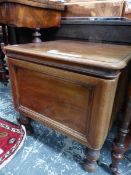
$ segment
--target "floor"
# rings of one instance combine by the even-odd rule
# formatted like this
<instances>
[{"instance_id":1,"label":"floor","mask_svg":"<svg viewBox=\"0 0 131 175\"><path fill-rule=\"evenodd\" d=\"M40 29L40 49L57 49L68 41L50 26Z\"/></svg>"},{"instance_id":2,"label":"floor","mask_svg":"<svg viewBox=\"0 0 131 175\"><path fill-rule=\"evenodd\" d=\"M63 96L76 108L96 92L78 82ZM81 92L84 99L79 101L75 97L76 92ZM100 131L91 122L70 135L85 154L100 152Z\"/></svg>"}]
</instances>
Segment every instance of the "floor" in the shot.
<instances>
[{"instance_id":1,"label":"floor","mask_svg":"<svg viewBox=\"0 0 131 175\"><path fill-rule=\"evenodd\" d=\"M52 130L32 120L32 124L34 132L31 136L27 136L27 137L23 146L15 156L10 163L0 171L0 175L89 175L89 173L85 172L82 166L84 162L85 158L85 147L82 145L66 136ZM16 117L18 117L18 113L14 110L13 106L12 101L10 86L5 87L0 83L0 117L13 122L17 124ZM91 175L109 175L110 173L108 166L111 162L110 153L111 147L111 143L114 136L113 132L110 132L106 141L101 151L101 159L102 165L97 169L96 173L91 173ZM128 151L125 156L125 158L120 165L120 169L121 175L131 175L131 151Z\"/></svg>"}]
</instances>

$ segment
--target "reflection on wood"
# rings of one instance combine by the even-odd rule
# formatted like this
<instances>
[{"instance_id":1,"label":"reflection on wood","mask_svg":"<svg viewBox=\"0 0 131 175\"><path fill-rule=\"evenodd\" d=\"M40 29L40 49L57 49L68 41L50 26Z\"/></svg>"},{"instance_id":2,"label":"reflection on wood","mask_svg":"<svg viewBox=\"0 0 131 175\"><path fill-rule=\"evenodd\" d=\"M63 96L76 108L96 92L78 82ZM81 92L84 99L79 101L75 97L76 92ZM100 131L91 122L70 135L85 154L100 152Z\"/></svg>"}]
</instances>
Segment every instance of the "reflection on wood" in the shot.
<instances>
[{"instance_id":1,"label":"reflection on wood","mask_svg":"<svg viewBox=\"0 0 131 175\"><path fill-rule=\"evenodd\" d=\"M59 11L64 10L64 5L60 3L54 2L45 1L43 2L39 0L38 1L32 0L9 0L0 0L0 23L4 24L13 25L19 27L38 28L56 27L60 25L61 12Z\"/></svg>"},{"instance_id":2,"label":"reflection on wood","mask_svg":"<svg viewBox=\"0 0 131 175\"><path fill-rule=\"evenodd\" d=\"M89 0L82 1L78 0L72 0L65 3L67 6L67 10L68 11L64 12L63 17L75 17L73 16L79 17L83 16L94 17L112 17L116 16L118 17L122 16L122 13L124 5L124 0L92 0L93 1Z\"/></svg>"}]
</instances>

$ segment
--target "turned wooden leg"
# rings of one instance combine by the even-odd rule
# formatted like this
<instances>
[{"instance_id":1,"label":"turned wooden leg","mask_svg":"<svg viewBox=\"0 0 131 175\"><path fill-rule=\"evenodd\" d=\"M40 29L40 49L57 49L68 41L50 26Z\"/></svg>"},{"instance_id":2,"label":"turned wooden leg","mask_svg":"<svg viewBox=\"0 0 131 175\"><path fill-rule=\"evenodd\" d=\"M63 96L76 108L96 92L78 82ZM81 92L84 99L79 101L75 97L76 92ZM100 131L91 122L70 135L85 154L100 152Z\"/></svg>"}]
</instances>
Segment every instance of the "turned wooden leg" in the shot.
<instances>
[{"instance_id":1,"label":"turned wooden leg","mask_svg":"<svg viewBox=\"0 0 131 175\"><path fill-rule=\"evenodd\" d=\"M125 152L125 148L118 145L116 145L118 144L114 142L112 146L112 152L111 156L112 160L112 164L110 166L111 171L113 175L120 175L119 171L118 170L119 164L123 158L123 156Z\"/></svg>"},{"instance_id":2,"label":"turned wooden leg","mask_svg":"<svg viewBox=\"0 0 131 175\"><path fill-rule=\"evenodd\" d=\"M4 44L2 42L0 45L0 67L1 81L4 85L7 85L8 83L8 72L7 67L5 59L4 61L5 56L3 52L2 48Z\"/></svg>"},{"instance_id":3,"label":"turned wooden leg","mask_svg":"<svg viewBox=\"0 0 131 175\"><path fill-rule=\"evenodd\" d=\"M18 120L18 122L26 127L27 134L29 134L30 135L33 131L32 126L30 124L31 119L28 118L21 114L20 113Z\"/></svg>"},{"instance_id":4,"label":"turned wooden leg","mask_svg":"<svg viewBox=\"0 0 131 175\"><path fill-rule=\"evenodd\" d=\"M110 168L111 170L113 175L119 175L120 173L118 171L118 167L120 162L123 158L124 154L126 150L125 142L127 134L128 134L128 130L131 119L131 80L128 87L128 89L127 100L125 108L125 115L124 113L122 124L117 134L116 138L113 143L112 150L112 165L111 163Z\"/></svg>"},{"instance_id":5,"label":"turned wooden leg","mask_svg":"<svg viewBox=\"0 0 131 175\"><path fill-rule=\"evenodd\" d=\"M8 41L7 40L8 36L7 38L7 32L6 25L2 25L2 42L0 44L0 69L1 79L2 83L6 86L8 83L9 76L7 66L5 59L5 56L4 49L3 49L6 44L7 46Z\"/></svg>"},{"instance_id":6,"label":"turned wooden leg","mask_svg":"<svg viewBox=\"0 0 131 175\"><path fill-rule=\"evenodd\" d=\"M36 28L34 33L33 34L34 39L33 40L32 42L35 43L41 43L42 41L40 37L41 37L41 33L39 32L40 30L40 28Z\"/></svg>"},{"instance_id":7,"label":"turned wooden leg","mask_svg":"<svg viewBox=\"0 0 131 175\"><path fill-rule=\"evenodd\" d=\"M100 154L100 150L98 150L88 149L87 155L87 159L86 162L84 166L85 170L89 172L95 172L98 166L97 162L99 159Z\"/></svg>"}]
</instances>

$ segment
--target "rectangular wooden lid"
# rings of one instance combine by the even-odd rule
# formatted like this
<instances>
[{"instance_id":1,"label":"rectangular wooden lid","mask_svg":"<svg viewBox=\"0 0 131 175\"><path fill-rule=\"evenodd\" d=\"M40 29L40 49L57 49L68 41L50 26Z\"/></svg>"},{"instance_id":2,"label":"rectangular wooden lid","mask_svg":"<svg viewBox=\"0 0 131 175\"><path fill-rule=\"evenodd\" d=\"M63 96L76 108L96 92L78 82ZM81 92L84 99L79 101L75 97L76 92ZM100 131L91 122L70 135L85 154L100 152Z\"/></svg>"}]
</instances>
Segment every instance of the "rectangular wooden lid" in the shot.
<instances>
[{"instance_id":1,"label":"rectangular wooden lid","mask_svg":"<svg viewBox=\"0 0 131 175\"><path fill-rule=\"evenodd\" d=\"M49 61L54 60L59 60L59 62L63 61L82 65L87 65L95 67L100 67L110 69L114 69L116 70L123 69L127 64L131 58L131 46L121 45L109 44L97 43L85 42L81 41L63 40L59 40L55 41L51 41L45 42L38 44L30 43L32 44L24 44L8 46L4 47L7 53L7 57L8 56L12 57L12 53L13 54L13 58L18 58L18 54L19 55L19 59L24 53L24 57L26 60L25 56L30 58L32 55L32 61L34 57L42 61L46 58L48 58Z\"/></svg>"}]
</instances>

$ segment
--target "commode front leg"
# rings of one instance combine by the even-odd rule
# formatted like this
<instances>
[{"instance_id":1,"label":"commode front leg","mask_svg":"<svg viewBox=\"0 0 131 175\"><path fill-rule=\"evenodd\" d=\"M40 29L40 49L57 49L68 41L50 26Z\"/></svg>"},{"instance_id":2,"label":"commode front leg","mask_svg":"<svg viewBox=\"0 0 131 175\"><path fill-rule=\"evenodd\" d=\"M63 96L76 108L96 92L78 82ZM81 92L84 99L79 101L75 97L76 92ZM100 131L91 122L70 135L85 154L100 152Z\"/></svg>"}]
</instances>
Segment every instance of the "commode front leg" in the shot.
<instances>
[{"instance_id":1,"label":"commode front leg","mask_svg":"<svg viewBox=\"0 0 131 175\"><path fill-rule=\"evenodd\" d=\"M26 127L27 134L31 135L30 134L33 132L32 126L30 124L31 119L21 114L20 113L18 120L18 122Z\"/></svg>"},{"instance_id":2,"label":"commode front leg","mask_svg":"<svg viewBox=\"0 0 131 175\"><path fill-rule=\"evenodd\" d=\"M98 166L97 161L99 160L100 154L100 150L98 150L88 149L87 156L86 154L87 159L86 162L84 166L85 170L89 172L95 172Z\"/></svg>"}]
</instances>

